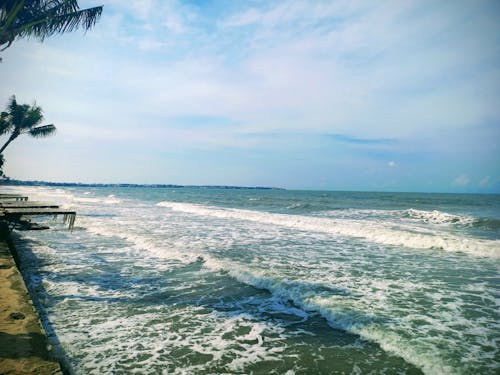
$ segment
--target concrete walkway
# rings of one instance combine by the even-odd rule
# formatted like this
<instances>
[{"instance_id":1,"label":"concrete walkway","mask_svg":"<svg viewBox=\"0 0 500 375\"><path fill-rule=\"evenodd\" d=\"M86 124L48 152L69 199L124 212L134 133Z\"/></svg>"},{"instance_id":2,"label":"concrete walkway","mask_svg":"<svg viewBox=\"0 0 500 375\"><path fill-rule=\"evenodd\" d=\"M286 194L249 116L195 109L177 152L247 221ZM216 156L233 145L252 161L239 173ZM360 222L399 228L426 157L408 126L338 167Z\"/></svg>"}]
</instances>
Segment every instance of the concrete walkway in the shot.
<instances>
[{"instance_id":1,"label":"concrete walkway","mask_svg":"<svg viewBox=\"0 0 500 375\"><path fill-rule=\"evenodd\" d=\"M27 290L23 279L17 267L7 244L4 239L0 238L0 374L62 374L59 363L51 358L45 333L41 327L39 319Z\"/></svg>"}]
</instances>

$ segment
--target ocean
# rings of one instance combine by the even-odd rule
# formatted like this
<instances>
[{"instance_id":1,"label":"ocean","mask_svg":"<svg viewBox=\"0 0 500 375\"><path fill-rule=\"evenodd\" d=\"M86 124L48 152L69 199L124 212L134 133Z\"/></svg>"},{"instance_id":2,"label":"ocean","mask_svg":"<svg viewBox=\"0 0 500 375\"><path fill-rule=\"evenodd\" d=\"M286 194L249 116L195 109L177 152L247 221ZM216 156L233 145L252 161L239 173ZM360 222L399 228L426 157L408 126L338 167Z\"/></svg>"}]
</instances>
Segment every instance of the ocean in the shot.
<instances>
[{"instance_id":1,"label":"ocean","mask_svg":"<svg viewBox=\"0 0 500 375\"><path fill-rule=\"evenodd\" d=\"M72 233L61 220L45 219L52 229L46 231L17 233L15 238L22 255L23 273L53 347L71 374L499 374L500 306L500 195L342 192L202 188L78 187L14 187L9 189L29 195L31 200L52 201L79 211Z\"/></svg>"}]
</instances>

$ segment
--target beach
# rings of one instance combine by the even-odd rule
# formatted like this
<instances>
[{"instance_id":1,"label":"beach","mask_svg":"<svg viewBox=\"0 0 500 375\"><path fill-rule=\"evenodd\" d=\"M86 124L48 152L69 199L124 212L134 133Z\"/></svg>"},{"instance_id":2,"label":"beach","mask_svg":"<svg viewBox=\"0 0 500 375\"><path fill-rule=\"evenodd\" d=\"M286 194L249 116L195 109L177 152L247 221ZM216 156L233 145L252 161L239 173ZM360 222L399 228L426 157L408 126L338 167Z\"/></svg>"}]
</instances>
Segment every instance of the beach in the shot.
<instances>
[{"instance_id":1,"label":"beach","mask_svg":"<svg viewBox=\"0 0 500 375\"><path fill-rule=\"evenodd\" d=\"M64 223L42 220L52 229L15 236L26 281L50 341L73 374L129 373L254 373L297 374L316 373L495 374L498 370L498 310L499 246L500 200L498 196L444 194L324 192L243 189L112 187L23 187L22 192L37 200L53 201L79 212L72 233Z\"/></svg>"}]
</instances>

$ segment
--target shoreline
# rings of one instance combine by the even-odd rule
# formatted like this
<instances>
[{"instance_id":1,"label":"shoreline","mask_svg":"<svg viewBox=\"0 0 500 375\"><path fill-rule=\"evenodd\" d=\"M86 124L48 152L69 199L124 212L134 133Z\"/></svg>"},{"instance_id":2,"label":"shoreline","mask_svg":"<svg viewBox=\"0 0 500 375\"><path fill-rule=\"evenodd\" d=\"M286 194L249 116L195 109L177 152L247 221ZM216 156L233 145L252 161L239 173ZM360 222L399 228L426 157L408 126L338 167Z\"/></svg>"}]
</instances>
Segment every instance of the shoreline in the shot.
<instances>
[{"instance_id":1,"label":"shoreline","mask_svg":"<svg viewBox=\"0 0 500 375\"><path fill-rule=\"evenodd\" d=\"M19 255L8 232L0 228L0 353L0 374L44 374L58 375L63 374L60 363L55 359L46 334L20 271Z\"/></svg>"}]
</instances>

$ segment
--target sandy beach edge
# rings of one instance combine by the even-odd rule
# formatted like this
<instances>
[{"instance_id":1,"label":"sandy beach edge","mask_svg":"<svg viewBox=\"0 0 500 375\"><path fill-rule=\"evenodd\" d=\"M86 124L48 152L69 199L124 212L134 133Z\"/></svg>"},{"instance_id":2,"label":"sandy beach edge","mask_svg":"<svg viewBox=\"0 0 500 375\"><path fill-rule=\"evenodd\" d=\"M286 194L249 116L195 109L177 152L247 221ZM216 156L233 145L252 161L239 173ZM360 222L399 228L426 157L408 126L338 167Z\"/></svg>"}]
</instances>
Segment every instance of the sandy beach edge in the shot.
<instances>
[{"instance_id":1,"label":"sandy beach edge","mask_svg":"<svg viewBox=\"0 0 500 375\"><path fill-rule=\"evenodd\" d=\"M6 228L0 228L0 375L7 374L63 374L60 364L54 357L43 328L28 291L20 270L19 257L16 249Z\"/></svg>"}]
</instances>

